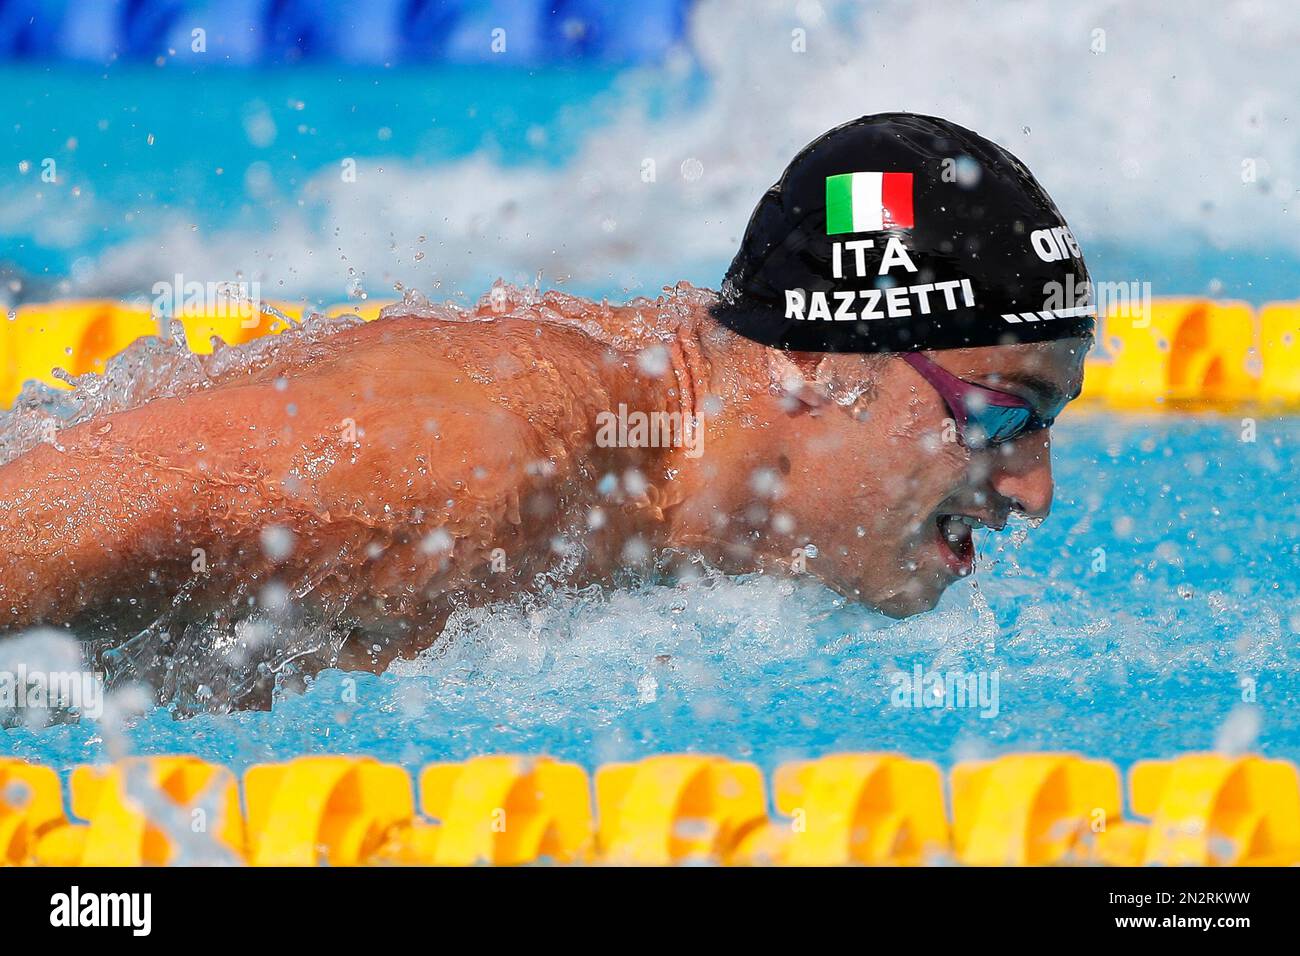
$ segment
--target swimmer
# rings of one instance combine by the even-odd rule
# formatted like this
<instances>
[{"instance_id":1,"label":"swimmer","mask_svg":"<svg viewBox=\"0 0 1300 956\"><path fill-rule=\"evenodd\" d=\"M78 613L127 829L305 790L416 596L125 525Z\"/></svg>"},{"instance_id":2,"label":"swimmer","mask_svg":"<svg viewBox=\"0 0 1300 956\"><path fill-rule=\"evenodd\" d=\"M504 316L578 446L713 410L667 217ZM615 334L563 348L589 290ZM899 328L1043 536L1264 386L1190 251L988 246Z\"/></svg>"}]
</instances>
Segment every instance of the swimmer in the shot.
<instances>
[{"instance_id":1,"label":"swimmer","mask_svg":"<svg viewBox=\"0 0 1300 956\"><path fill-rule=\"evenodd\" d=\"M328 667L376 670L435 643L451 610L505 599L550 584L617 584L628 569L685 573L702 561L726 573L807 573L854 600L899 618L932 608L946 588L974 570L973 530L1002 527L1012 512L1043 519L1051 507L1050 426L1080 388L1094 320L1090 304L1060 297L1089 286L1082 255L1055 205L1018 160L992 142L944 120L909 114L880 114L839 126L805 148L759 202L719 294L680 285L658 300L608 306L554 293L530 302L500 286L473 309L419 308L277 350L247 374L76 425L0 468L0 634L44 624L111 644L147 632L154 656L200 616L233 625L258 609L330 622L339 634L299 662L306 673ZM153 683L173 679L137 654L133 670Z\"/></svg>"}]
</instances>

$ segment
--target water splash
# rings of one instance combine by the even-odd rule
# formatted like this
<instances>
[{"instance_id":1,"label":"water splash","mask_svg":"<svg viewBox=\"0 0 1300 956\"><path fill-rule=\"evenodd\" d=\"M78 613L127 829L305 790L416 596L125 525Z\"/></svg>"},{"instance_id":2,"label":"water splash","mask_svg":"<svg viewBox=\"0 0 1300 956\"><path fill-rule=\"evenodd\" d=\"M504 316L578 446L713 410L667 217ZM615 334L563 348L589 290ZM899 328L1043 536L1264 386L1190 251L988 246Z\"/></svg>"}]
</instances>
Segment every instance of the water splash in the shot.
<instances>
[{"instance_id":1,"label":"water splash","mask_svg":"<svg viewBox=\"0 0 1300 956\"><path fill-rule=\"evenodd\" d=\"M265 336L234 347L214 338L214 350L208 355L191 351L181 324L172 321L162 335L141 337L108 360L104 372L73 376L60 369L55 374L70 387L63 389L35 381L28 382L10 409L0 410L0 466L35 446L58 436L57 431L103 415L130 409L159 398L178 396L208 388L267 367L286 351L320 341L363 322L358 316L327 317L312 312L301 322L285 321L286 330L276 336Z\"/></svg>"},{"instance_id":2,"label":"water splash","mask_svg":"<svg viewBox=\"0 0 1300 956\"><path fill-rule=\"evenodd\" d=\"M156 615L123 634L122 618L99 615L79 630L94 660L105 669L113 686L136 681L154 687L160 700L180 715L241 706L267 706L276 695L301 687L314 672L340 664L346 645L376 648L402 644L412 623L400 615L378 615L368 609L363 574L342 583L327 561L275 562L294 555L293 531L274 525L258 529L258 545L271 562L266 574L250 573L224 577L220 595L197 574L182 580ZM355 315L332 319L312 315L282 333L233 347L218 343L210 356L190 353L179 325L170 325L166 335L141 339L110 360L103 375L64 376L70 390L30 384L13 410L0 416L0 464L47 440L57 445L59 430L164 398L184 396L274 368L287 368L327 339L361 323ZM496 284L474 307L435 303L413 289L383 317L436 323L489 323L513 319L567 326L631 356L673 341L683 321L711 301L711 293L684 286L668 289L657 300L635 299L617 309L558 292ZM588 515L572 515L554 529L552 561L520 583L530 593L544 596L567 585L588 556L583 537ZM523 365L507 355L467 357L462 365L468 375L491 385L523 373ZM398 530L375 527L365 556L378 557ZM451 538L438 545L436 532L423 542L422 554L451 551ZM455 591L446 595L446 609L453 612L467 599Z\"/></svg>"},{"instance_id":3,"label":"water splash","mask_svg":"<svg viewBox=\"0 0 1300 956\"><path fill-rule=\"evenodd\" d=\"M316 615L299 613L295 597L312 582L287 582L285 599L240 616L161 622L104 652L122 674L157 681L168 707L149 709L121 732L138 751L198 750L233 763L296 751L366 749L409 762L503 749L546 750L591 762L671 749L708 749L772 759L834 748L896 748L945 758L1012 747L1142 747L1146 755L1215 745L1231 748L1276 741L1300 754L1300 730L1285 689L1300 666L1293 549L1278 534L1300 518L1290 487L1296 424L1282 419L1269 424L1277 440L1252 460L1214 419L1115 422L1093 418L1059 425L1057 513L1032 535L983 535L975 578L950 589L934 612L896 623L853 605L810 580L728 579L701 565L685 580L628 579L621 590L573 589L561 571L516 600L479 607L454 607L438 646L376 678L328 669L347 633L353 609L342 603ZM195 359L157 342L140 342L107 374L52 397L67 419L149 400L152 394L181 394L269 361L296 336L329 336L350 323L309 322L281 337ZM916 667L1001 674L1002 718L986 723L971 714L899 712L889 706L888 675ZM670 333L674 310L703 291L678 290L633 311L611 340L635 350ZM581 323L569 296L506 287L504 313ZM66 727L42 730L14 729L30 752L126 745ZM274 714L197 717L198 730L169 731L170 715L220 712L246 697L276 698ZM413 293L403 307L432 321L483 321L491 296L473 310L434 304ZM1229 715L1247 677L1260 687L1259 725ZM1180 481L1189 455L1208 463L1194 487ZM356 683L362 705L342 706L344 681ZM4 442L27 425L10 416L0 430ZM1256 519L1260 499L1279 503L1270 521ZM1124 738L1128 718L1148 729ZM1097 546L1106 552L1105 570L1094 569Z\"/></svg>"}]
</instances>

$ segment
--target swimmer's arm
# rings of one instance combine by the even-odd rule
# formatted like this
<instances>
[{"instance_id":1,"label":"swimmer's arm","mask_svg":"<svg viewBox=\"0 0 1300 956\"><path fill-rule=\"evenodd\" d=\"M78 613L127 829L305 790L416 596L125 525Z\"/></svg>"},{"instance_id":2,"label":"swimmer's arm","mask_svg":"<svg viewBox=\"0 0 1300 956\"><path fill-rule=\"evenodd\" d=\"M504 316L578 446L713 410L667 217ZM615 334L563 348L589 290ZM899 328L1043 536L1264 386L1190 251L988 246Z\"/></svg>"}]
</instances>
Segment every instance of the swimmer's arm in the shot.
<instances>
[{"instance_id":1,"label":"swimmer's arm","mask_svg":"<svg viewBox=\"0 0 1300 956\"><path fill-rule=\"evenodd\" d=\"M203 563L231 526L230 517L243 509L259 509L260 488L239 478L254 478L284 464L286 455L266 440L283 408L270 384L213 390L155 402L61 431L53 444L40 445L0 469L0 631L37 623L64 624L82 610L104 604L110 597L135 598L134 590L167 590L192 572L194 561Z\"/></svg>"},{"instance_id":2,"label":"swimmer's arm","mask_svg":"<svg viewBox=\"0 0 1300 956\"><path fill-rule=\"evenodd\" d=\"M516 509L531 442L528 430L458 385L453 389L440 384L451 379L398 353L386 356L376 350L343 366L298 374L290 381L224 386L102 417L59 433L57 446L41 445L0 469L0 632L39 623L62 624L106 602L163 600L205 564L208 585L256 570L261 529L280 523L300 530L306 522L327 529L309 551L321 556L364 553L367 537L415 508L425 513L422 534L442 520L437 513L458 485L481 502L473 516L484 539Z\"/></svg>"}]
</instances>

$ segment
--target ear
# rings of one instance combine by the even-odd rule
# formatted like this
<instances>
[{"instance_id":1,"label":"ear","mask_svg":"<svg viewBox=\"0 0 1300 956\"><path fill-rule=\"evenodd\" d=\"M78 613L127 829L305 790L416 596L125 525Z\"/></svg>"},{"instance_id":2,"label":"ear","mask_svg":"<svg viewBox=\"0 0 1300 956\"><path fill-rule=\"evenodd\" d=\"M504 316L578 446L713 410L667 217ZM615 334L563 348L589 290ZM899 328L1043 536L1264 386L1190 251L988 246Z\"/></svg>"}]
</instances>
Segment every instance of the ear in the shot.
<instances>
[{"instance_id":1,"label":"ear","mask_svg":"<svg viewBox=\"0 0 1300 956\"><path fill-rule=\"evenodd\" d=\"M790 360L804 375L806 379L815 381L817 377L817 370L822 361L826 358L826 353L816 352L809 352L789 351L785 353Z\"/></svg>"},{"instance_id":2,"label":"ear","mask_svg":"<svg viewBox=\"0 0 1300 956\"><path fill-rule=\"evenodd\" d=\"M769 366L774 382L779 383L780 393L788 413L792 415L807 413L816 414L817 410L832 401L818 382L818 368L825 357L824 353L797 352L774 349L768 349Z\"/></svg>"}]
</instances>

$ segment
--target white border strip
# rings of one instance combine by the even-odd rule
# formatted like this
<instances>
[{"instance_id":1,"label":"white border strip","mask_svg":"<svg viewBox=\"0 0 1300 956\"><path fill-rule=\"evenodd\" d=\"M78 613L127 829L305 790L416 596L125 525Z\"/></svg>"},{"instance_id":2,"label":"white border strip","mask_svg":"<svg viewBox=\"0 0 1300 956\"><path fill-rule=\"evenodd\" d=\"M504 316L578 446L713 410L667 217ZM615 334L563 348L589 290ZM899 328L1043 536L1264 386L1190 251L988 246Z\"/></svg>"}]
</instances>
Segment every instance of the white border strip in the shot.
<instances>
[{"instance_id":1,"label":"white border strip","mask_svg":"<svg viewBox=\"0 0 1300 956\"><path fill-rule=\"evenodd\" d=\"M1010 313L1002 314L1002 318L1009 323L1020 324L1024 322L1037 322L1041 320L1049 320L1055 318L1070 318L1096 314L1094 309L1090 304L1057 310L1044 310L1036 313L1032 312L1025 312L1018 314Z\"/></svg>"}]
</instances>

